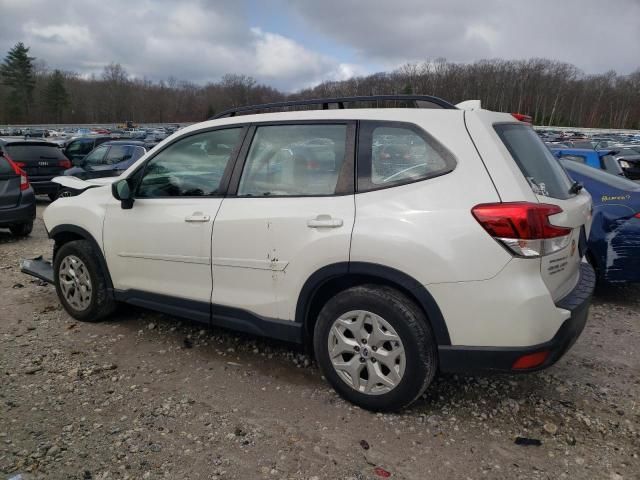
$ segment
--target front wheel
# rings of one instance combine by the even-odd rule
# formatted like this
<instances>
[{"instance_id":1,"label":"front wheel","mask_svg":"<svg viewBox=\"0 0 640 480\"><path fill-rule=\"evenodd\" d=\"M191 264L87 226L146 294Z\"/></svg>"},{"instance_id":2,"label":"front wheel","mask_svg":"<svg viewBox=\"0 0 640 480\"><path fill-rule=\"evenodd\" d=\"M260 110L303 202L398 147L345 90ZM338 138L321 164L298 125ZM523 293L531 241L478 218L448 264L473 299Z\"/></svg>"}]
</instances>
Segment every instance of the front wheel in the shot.
<instances>
[{"instance_id":1,"label":"front wheel","mask_svg":"<svg viewBox=\"0 0 640 480\"><path fill-rule=\"evenodd\" d=\"M73 317L80 321L95 322L100 320L112 313L116 306L116 302L108 290L107 285L106 275L97 259L92 246L87 240L78 240L66 243L57 250L54 260L54 278L57 294L66 311Z\"/></svg>"},{"instance_id":2,"label":"front wheel","mask_svg":"<svg viewBox=\"0 0 640 480\"><path fill-rule=\"evenodd\" d=\"M350 288L336 295L321 310L314 331L314 349L319 366L329 382L342 397L363 408L376 411L396 410L409 405L419 397L433 380L437 370L437 347L430 327L424 314L414 302L398 291L388 287L373 285L364 285Z\"/></svg>"}]
</instances>

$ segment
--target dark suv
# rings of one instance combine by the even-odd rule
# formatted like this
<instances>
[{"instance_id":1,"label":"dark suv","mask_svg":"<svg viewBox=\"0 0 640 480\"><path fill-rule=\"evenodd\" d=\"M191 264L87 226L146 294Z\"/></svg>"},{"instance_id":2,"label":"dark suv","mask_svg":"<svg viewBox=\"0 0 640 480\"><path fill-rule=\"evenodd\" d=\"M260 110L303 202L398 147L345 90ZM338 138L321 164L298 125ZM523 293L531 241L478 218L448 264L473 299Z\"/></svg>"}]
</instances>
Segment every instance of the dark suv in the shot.
<instances>
[{"instance_id":1,"label":"dark suv","mask_svg":"<svg viewBox=\"0 0 640 480\"><path fill-rule=\"evenodd\" d=\"M36 209L34 192L29 183L26 173L13 162L3 156L0 156L0 227L5 228L9 228L14 235L21 236L29 235L32 229L34 219L36 215Z\"/></svg>"},{"instance_id":2,"label":"dark suv","mask_svg":"<svg viewBox=\"0 0 640 480\"><path fill-rule=\"evenodd\" d=\"M36 194L47 194L52 200L57 197L58 185L52 182L52 178L60 175L67 169L71 167L71 163L56 144L44 141L14 140L0 140L0 150L3 156L13 161L21 169L25 171Z\"/></svg>"}]
</instances>

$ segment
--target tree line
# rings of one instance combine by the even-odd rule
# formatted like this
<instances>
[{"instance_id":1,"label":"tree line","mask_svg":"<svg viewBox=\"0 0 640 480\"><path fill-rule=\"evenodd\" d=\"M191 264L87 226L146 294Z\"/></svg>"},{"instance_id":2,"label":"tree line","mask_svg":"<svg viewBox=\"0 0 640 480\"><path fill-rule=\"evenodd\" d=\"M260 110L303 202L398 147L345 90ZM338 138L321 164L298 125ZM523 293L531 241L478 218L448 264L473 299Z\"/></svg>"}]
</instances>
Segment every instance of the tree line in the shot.
<instances>
[{"instance_id":1,"label":"tree line","mask_svg":"<svg viewBox=\"0 0 640 480\"><path fill-rule=\"evenodd\" d=\"M407 64L394 71L356 77L342 81L328 81L292 94L287 94L245 75L227 74L218 81L201 85L171 77L166 80L156 81L131 77L120 64L114 63L105 66L101 74L84 77L77 73L48 68L44 62L29 56L29 48L19 42L8 53L0 67L0 124L38 123L117 123L130 120L141 123L190 122L203 120L231 107L287 100L343 96L387 94L425 94L438 96L454 103L470 99L480 99L484 108L499 111L525 113L532 117L536 125L640 129L640 69L628 75L618 75L613 70L603 74L587 75L571 64L547 59L513 60L483 60L468 64L451 62L444 59Z\"/></svg>"}]
</instances>

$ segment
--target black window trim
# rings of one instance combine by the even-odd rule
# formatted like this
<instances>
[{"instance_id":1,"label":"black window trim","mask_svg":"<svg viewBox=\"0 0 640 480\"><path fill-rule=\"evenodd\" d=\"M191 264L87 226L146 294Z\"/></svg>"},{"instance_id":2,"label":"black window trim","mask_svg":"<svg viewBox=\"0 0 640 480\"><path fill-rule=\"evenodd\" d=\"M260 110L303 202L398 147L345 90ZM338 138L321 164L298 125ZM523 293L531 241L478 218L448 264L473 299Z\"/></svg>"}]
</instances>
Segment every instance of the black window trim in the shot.
<instances>
[{"instance_id":1,"label":"black window trim","mask_svg":"<svg viewBox=\"0 0 640 480\"><path fill-rule=\"evenodd\" d=\"M232 172L238 159L238 157L244 146L249 128L248 124L242 123L222 125L201 129L187 133L177 138L166 144L160 149L153 151L152 155L144 160L127 178L134 193L134 198L141 200L196 198L225 198L227 193ZM220 182L220 186L215 194L207 195L138 197L138 190L141 180L144 176L148 163L161 153L174 144L187 138L193 136L211 132L231 129L240 129L239 142L231 153L230 157Z\"/></svg>"},{"instance_id":2,"label":"black window trim","mask_svg":"<svg viewBox=\"0 0 640 480\"><path fill-rule=\"evenodd\" d=\"M251 122L249 130L232 174L228 191L227 198L261 199L280 198L321 198L354 195L355 179L354 181L357 120L334 119L322 119L320 120L294 120ZM294 126L297 125L346 125L345 157L336 185L336 192L332 194L320 195L272 195L266 196L238 195L238 189L251 145L258 127L269 126Z\"/></svg>"},{"instance_id":3,"label":"black window trim","mask_svg":"<svg viewBox=\"0 0 640 480\"><path fill-rule=\"evenodd\" d=\"M417 124L411 122L376 120L358 120L358 142L356 150L356 172L357 184L356 193L363 193L391 188L420 182L446 175L454 171L458 163L456 156L434 137ZM415 179L408 179L400 180L383 185L375 184L371 181L371 175L373 159L372 133L378 127L399 128L413 131L441 156L447 165L446 169Z\"/></svg>"}]
</instances>

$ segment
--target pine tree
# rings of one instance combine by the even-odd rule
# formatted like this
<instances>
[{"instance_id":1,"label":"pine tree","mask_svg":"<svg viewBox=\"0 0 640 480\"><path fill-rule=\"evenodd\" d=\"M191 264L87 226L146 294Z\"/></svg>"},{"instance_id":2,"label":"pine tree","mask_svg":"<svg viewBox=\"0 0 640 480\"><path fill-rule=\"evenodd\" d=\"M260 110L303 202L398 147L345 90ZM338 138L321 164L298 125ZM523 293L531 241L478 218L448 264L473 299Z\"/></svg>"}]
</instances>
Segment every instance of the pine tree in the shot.
<instances>
[{"instance_id":1,"label":"pine tree","mask_svg":"<svg viewBox=\"0 0 640 480\"><path fill-rule=\"evenodd\" d=\"M69 97L64 84L64 76L61 71L56 69L51 76L44 90L44 100L48 110L58 124L61 122L62 115L64 108L69 105Z\"/></svg>"},{"instance_id":2,"label":"pine tree","mask_svg":"<svg viewBox=\"0 0 640 480\"><path fill-rule=\"evenodd\" d=\"M11 88L11 92L8 98L9 104L9 110L20 116L27 118L29 114L30 106L32 102L35 83L35 79L33 62L34 58L28 55L29 49L20 41L9 51L0 68L0 76L3 84Z\"/></svg>"}]
</instances>

